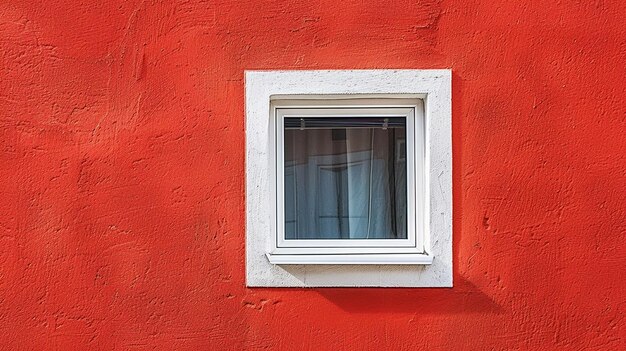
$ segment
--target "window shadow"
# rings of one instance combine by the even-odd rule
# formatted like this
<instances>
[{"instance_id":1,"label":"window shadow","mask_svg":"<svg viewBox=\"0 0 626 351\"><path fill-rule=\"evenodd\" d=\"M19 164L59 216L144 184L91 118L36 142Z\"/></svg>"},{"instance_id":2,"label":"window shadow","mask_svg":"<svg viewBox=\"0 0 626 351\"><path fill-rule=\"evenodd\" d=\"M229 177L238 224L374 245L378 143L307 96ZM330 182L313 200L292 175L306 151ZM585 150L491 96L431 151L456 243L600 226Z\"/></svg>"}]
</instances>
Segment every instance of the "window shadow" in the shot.
<instances>
[{"instance_id":1,"label":"window shadow","mask_svg":"<svg viewBox=\"0 0 626 351\"><path fill-rule=\"evenodd\" d=\"M343 310L352 313L413 313L417 312L428 314L458 314L483 313L499 314L503 313L504 309L474 285L462 278L456 277L453 288L348 288L316 289L319 294Z\"/></svg>"}]
</instances>

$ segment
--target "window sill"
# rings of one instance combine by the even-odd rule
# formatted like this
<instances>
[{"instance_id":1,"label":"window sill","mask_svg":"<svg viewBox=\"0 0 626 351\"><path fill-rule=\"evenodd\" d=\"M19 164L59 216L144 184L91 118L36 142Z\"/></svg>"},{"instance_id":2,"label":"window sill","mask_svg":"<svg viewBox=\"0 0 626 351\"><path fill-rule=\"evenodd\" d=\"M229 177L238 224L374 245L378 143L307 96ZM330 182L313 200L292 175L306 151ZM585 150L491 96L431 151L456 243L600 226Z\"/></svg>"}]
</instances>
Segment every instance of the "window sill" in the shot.
<instances>
[{"instance_id":1,"label":"window sill","mask_svg":"<svg viewBox=\"0 0 626 351\"><path fill-rule=\"evenodd\" d=\"M274 254L267 253L266 255L270 263L278 265L293 265L298 264L321 265L430 265L433 261L433 256L426 254L335 254L331 255L325 254L294 255Z\"/></svg>"}]
</instances>

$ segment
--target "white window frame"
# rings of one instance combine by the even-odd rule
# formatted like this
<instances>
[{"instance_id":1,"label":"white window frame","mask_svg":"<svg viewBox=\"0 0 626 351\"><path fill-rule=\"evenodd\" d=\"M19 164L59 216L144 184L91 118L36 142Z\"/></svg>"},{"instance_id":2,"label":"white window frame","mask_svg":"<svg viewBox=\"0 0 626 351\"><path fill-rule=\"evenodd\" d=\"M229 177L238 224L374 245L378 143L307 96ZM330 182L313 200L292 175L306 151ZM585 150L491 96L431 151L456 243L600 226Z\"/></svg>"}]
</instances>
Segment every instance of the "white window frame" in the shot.
<instances>
[{"instance_id":1,"label":"white window frame","mask_svg":"<svg viewBox=\"0 0 626 351\"><path fill-rule=\"evenodd\" d=\"M332 71L246 71L246 280L248 286L285 287L366 286L427 287L452 287L452 233L451 74L449 70L336 70ZM276 109L312 107L322 103L326 107L350 105L371 108L407 108L396 104L412 99L423 102L423 108L416 108L415 122L419 120L418 111L423 111L423 139L414 141L423 143L423 174L422 186L423 206L418 208L418 198L415 202L415 211L423 214L421 239L416 233L416 247L389 251L382 245L358 248L354 247L282 247L277 240L278 223L283 224L278 210L278 198L282 199L282 185L280 195L277 184L283 181L276 141L283 128L277 124ZM415 156L407 154L408 159L418 160Z\"/></svg>"},{"instance_id":2,"label":"white window frame","mask_svg":"<svg viewBox=\"0 0 626 351\"><path fill-rule=\"evenodd\" d=\"M379 254L415 254L416 264L430 262L424 243L425 222L423 218L423 207L425 203L423 173L416 170L416 162L423 171L424 162L423 143L415 143L416 134L421 141L424 137L423 119L423 105L421 99L345 99L339 100L312 99L308 100L276 100L271 103L271 123L274 127L276 135L272 153L276 155L275 170L270 178L276 179L276 188L272 195L276 202L276 228L272 230L276 238L274 245L267 255L270 262L285 264L317 264L321 261L331 263L334 257L325 255L350 254L359 254L359 264L377 264L394 263L386 255L384 260L375 256ZM347 117L363 117L401 117L406 119L407 171L407 239L296 240L284 240L284 118L289 117ZM335 264L355 264L350 261L338 260ZM403 265L411 262L404 260Z\"/></svg>"}]
</instances>

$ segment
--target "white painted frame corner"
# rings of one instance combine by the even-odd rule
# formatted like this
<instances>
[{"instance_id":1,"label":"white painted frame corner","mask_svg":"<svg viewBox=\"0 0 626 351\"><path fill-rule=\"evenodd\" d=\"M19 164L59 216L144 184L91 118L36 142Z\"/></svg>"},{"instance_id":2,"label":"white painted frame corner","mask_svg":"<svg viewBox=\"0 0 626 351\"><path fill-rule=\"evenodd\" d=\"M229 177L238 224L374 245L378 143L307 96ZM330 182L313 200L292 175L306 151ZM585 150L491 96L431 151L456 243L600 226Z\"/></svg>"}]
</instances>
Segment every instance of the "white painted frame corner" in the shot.
<instances>
[{"instance_id":1,"label":"white painted frame corner","mask_svg":"<svg viewBox=\"0 0 626 351\"><path fill-rule=\"evenodd\" d=\"M452 158L451 135L451 70L327 70L323 71L245 71L246 114L246 285L252 287L351 287L360 286L387 287L452 287ZM274 157L273 144L275 140L273 136L270 106L271 101L277 99L338 99L359 97L374 99L397 98L417 98L423 100L425 116L425 186L427 199L425 209L427 231L425 239L432 265L427 256L421 266L413 262L402 262L402 258L395 256L396 261L393 265L379 264L375 261L359 262L352 257L342 257L344 265L336 261L326 262L321 261L314 265L282 265L279 260L271 264L266 255L271 249L271 240L275 240L275 233L272 228L276 210L272 196ZM333 263L332 269L324 263Z\"/></svg>"}]
</instances>

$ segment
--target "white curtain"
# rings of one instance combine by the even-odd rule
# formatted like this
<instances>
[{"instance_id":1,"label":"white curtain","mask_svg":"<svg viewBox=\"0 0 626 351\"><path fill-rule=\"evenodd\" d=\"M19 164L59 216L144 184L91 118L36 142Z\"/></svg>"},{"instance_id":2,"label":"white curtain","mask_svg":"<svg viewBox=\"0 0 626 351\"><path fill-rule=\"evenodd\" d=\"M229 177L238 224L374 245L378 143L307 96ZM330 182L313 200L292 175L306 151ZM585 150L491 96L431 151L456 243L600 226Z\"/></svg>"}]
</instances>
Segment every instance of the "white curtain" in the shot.
<instances>
[{"instance_id":1,"label":"white curtain","mask_svg":"<svg viewBox=\"0 0 626 351\"><path fill-rule=\"evenodd\" d=\"M381 239L406 238L406 162L398 157L398 135L404 138L404 133L396 133L391 129L362 128L345 130L344 139L334 140L333 130L291 130L285 132L285 235L286 239Z\"/></svg>"}]
</instances>

